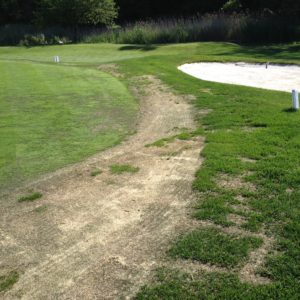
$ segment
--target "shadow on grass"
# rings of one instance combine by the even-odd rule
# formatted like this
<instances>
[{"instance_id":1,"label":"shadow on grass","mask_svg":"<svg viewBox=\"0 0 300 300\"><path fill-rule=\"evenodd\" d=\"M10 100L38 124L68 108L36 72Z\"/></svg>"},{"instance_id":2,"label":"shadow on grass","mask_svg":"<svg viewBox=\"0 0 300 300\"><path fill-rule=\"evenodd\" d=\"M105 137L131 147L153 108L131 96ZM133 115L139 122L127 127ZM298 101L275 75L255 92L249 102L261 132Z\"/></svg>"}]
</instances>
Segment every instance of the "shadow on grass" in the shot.
<instances>
[{"instance_id":1,"label":"shadow on grass","mask_svg":"<svg viewBox=\"0 0 300 300\"><path fill-rule=\"evenodd\" d=\"M266 60L273 59L280 59L284 56L285 60L300 60L300 43L295 45L291 45L281 46L283 45L276 46L272 45L268 46L245 46L237 47L227 52L219 53L219 55L226 56L251 56L255 58L266 58Z\"/></svg>"},{"instance_id":2,"label":"shadow on grass","mask_svg":"<svg viewBox=\"0 0 300 300\"><path fill-rule=\"evenodd\" d=\"M281 111L288 113L293 113L297 112L297 110L293 108L286 108L288 109L284 109Z\"/></svg>"},{"instance_id":3,"label":"shadow on grass","mask_svg":"<svg viewBox=\"0 0 300 300\"><path fill-rule=\"evenodd\" d=\"M127 46L123 46L119 48L120 51L131 50L136 50L147 51L151 51L157 49L157 46L149 45L125 45Z\"/></svg>"}]
</instances>

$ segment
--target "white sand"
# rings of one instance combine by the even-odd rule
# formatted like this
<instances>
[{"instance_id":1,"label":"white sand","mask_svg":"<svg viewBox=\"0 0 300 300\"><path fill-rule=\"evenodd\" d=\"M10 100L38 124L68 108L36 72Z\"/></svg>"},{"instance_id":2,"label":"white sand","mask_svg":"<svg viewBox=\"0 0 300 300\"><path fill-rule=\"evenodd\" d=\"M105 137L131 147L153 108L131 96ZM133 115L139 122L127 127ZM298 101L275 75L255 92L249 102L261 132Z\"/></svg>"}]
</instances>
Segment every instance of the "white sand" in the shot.
<instances>
[{"instance_id":1,"label":"white sand","mask_svg":"<svg viewBox=\"0 0 300 300\"><path fill-rule=\"evenodd\" d=\"M300 66L288 66L270 65L266 69L266 65L258 64L234 63L193 63L191 64L185 64L177 68L190 75L203 80L224 83L241 85L261 88L275 90L290 92L295 89L300 91Z\"/></svg>"}]
</instances>

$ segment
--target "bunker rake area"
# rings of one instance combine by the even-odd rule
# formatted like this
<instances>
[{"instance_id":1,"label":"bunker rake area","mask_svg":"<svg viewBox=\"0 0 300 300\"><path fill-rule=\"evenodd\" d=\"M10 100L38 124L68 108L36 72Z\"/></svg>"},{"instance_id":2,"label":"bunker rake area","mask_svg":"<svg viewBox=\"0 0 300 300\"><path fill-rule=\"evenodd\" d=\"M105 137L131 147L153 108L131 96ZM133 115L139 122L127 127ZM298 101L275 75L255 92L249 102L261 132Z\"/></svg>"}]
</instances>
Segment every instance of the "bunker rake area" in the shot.
<instances>
[{"instance_id":1,"label":"bunker rake area","mask_svg":"<svg viewBox=\"0 0 300 300\"><path fill-rule=\"evenodd\" d=\"M178 66L195 62L237 62L287 64L300 64L299 44L254 47L223 43L193 43L191 44L153 45L146 51L141 47L130 45L88 44L30 48L0 47L1 90L0 135L0 176L1 180L0 207L0 298L7 299L252 299L300 299L300 252L300 168L300 119L299 112L292 111L290 93L199 80L178 70ZM62 59L58 65L51 61L57 54ZM34 198L35 192L43 196Z\"/></svg>"}]
</instances>

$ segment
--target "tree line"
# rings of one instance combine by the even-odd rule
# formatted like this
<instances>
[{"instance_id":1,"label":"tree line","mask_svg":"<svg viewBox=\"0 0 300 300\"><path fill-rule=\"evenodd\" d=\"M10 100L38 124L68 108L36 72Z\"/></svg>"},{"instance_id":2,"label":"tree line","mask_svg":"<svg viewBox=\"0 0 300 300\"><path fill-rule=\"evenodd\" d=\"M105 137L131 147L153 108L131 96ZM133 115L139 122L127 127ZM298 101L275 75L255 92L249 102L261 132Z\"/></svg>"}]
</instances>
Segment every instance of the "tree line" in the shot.
<instances>
[{"instance_id":1,"label":"tree line","mask_svg":"<svg viewBox=\"0 0 300 300\"><path fill-rule=\"evenodd\" d=\"M175 0L171 1L167 0L0 0L0 25L21 23L24 24L33 24L41 26L57 25L73 27L84 25L100 25L111 26L114 22L121 23L151 19L175 17L183 17L199 14L215 13L219 12L226 13L267 14L273 15L300 16L300 1L292 0L186 0Z\"/></svg>"}]
</instances>

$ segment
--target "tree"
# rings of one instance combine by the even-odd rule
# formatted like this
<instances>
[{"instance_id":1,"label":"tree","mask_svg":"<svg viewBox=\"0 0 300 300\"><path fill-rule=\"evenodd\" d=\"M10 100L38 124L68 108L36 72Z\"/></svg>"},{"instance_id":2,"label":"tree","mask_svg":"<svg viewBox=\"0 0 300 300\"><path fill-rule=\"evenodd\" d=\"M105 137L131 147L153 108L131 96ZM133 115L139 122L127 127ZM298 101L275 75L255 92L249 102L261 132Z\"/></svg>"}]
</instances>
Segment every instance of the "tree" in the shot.
<instances>
[{"instance_id":1,"label":"tree","mask_svg":"<svg viewBox=\"0 0 300 300\"><path fill-rule=\"evenodd\" d=\"M227 0L188 0L184 1L180 0L174 0L171 2L168 0L116 0L117 5L120 7L120 21L125 22L139 20L162 18L179 17L187 17L199 14L218 12Z\"/></svg>"},{"instance_id":2,"label":"tree","mask_svg":"<svg viewBox=\"0 0 300 300\"><path fill-rule=\"evenodd\" d=\"M0 0L0 24L17 23L28 23L32 20L33 12L35 9L35 0Z\"/></svg>"},{"instance_id":3,"label":"tree","mask_svg":"<svg viewBox=\"0 0 300 300\"><path fill-rule=\"evenodd\" d=\"M227 13L240 12L242 10L242 6L240 2L238 1L240 0L230 0L224 4L222 8L222 12L223 11Z\"/></svg>"},{"instance_id":4,"label":"tree","mask_svg":"<svg viewBox=\"0 0 300 300\"><path fill-rule=\"evenodd\" d=\"M40 24L45 25L59 25L73 28L75 32L75 39L77 39L77 30L80 25L102 25L109 26L113 25L114 21L118 17L118 12L114 0L40 0L39 8L37 14L37 19Z\"/></svg>"}]
</instances>

